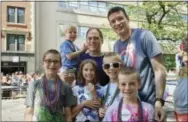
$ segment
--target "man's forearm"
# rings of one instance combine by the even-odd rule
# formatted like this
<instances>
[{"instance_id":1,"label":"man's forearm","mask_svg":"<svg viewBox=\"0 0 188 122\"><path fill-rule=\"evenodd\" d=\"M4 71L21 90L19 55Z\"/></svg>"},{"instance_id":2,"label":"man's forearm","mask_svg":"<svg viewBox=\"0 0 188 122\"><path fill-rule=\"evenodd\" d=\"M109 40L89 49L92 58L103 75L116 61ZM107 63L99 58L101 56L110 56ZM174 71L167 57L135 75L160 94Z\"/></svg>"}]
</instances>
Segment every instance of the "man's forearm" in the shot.
<instances>
[{"instance_id":1,"label":"man's forearm","mask_svg":"<svg viewBox=\"0 0 188 122\"><path fill-rule=\"evenodd\" d=\"M155 72L155 79L156 93L156 98L162 98L165 90L166 84L166 71L164 67L161 68L161 69Z\"/></svg>"}]
</instances>

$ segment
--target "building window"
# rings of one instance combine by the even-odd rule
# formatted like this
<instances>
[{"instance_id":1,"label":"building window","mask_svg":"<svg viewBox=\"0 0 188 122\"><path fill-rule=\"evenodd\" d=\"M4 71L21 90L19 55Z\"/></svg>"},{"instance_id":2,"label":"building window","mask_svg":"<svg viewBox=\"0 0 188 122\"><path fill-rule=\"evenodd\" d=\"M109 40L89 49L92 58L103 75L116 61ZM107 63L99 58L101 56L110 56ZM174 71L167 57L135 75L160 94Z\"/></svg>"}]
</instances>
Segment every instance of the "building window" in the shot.
<instances>
[{"instance_id":1,"label":"building window","mask_svg":"<svg viewBox=\"0 0 188 122\"><path fill-rule=\"evenodd\" d=\"M78 7L78 2L69 2L69 7L77 9Z\"/></svg>"},{"instance_id":2,"label":"building window","mask_svg":"<svg viewBox=\"0 0 188 122\"><path fill-rule=\"evenodd\" d=\"M96 1L98 2L94 1L86 1L80 2L82 1L78 2L64 2L66 1L62 2L63 1L59 2L59 6L63 8L66 8L79 9L87 11L90 11L100 13L106 13L107 8L108 10L107 6L107 3L106 2L102 2Z\"/></svg>"},{"instance_id":3,"label":"building window","mask_svg":"<svg viewBox=\"0 0 188 122\"><path fill-rule=\"evenodd\" d=\"M88 7L89 3L87 1L85 2L79 2L80 6L80 9L84 10L88 10L89 9L89 5Z\"/></svg>"},{"instance_id":4,"label":"building window","mask_svg":"<svg viewBox=\"0 0 188 122\"><path fill-rule=\"evenodd\" d=\"M89 1L89 6L91 11L93 12L97 12L98 10L97 6L97 2L92 2L94 1L90 2Z\"/></svg>"},{"instance_id":5,"label":"building window","mask_svg":"<svg viewBox=\"0 0 188 122\"><path fill-rule=\"evenodd\" d=\"M62 1L60 1L59 4L60 7L64 8L68 8L68 2Z\"/></svg>"},{"instance_id":6,"label":"building window","mask_svg":"<svg viewBox=\"0 0 188 122\"><path fill-rule=\"evenodd\" d=\"M98 10L103 13L106 13L107 8L107 4L104 2L98 2Z\"/></svg>"},{"instance_id":7,"label":"building window","mask_svg":"<svg viewBox=\"0 0 188 122\"><path fill-rule=\"evenodd\" d=\"M81 27L80 25L79 30L79 36L82 38L86 38L86 34L89 28L87 27Z\"/></svg>"},{"instance_id":8,"label":"building window","mask_svg":"<svg viewBox=\"0 0 188 122\"><path fill-rule=\"evenodd\" d=\"M13 8L9 7L8 10L8 22L13 22L14 24L15 20L15 8Z\"/></svg>"},{"instance_id":9,"label":"building window","mask_svg":"<svg viewBox=\"0 0 188 122\"><path fill-rule=\"evenodd\" d=\"M25 23L25 9L22 8L18 8L17 11L17 22L20 23Z\"/></svg>"},{"instance_id":10,"label":"building window","mask_svg":"<svg viewBox=\"0 0 188 122\"><path fill-rule=\"evenodd\" d=\"M25 51L25 35L21 35L11 34L7 34L7 50L10 51Z\"/></svg>"},{"instance_id":11,"label":"building window","mask_svg":"<svg viewBox=\"0 0 188 122\"><path fill-rule=\"evenodd\" d=\"M15 23L25 23L25 9L23 8L9 7L8 6L7 13L8 13L7 16L8 17L7 20L8 22Z\"/></svg>"}]
</instances>

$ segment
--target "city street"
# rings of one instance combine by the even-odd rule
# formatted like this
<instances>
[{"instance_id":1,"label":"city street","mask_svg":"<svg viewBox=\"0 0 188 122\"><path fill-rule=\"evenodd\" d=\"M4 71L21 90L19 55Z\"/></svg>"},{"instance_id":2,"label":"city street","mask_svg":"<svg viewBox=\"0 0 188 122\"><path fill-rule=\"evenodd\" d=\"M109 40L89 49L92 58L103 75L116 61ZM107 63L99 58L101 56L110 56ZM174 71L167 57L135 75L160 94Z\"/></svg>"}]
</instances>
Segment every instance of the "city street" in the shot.
<instances>
[{"instance_id":1,"label":"city street","mask_svg":"<svg viewBox=\"0 0 188 122\"><path fill-rule=\"evenodd\" d=\"M25 112L24 100L22 97L21 99L9 100L2 100L2 121L23 121L24 119L24 110ZM175 121L175 120L173 112L173 108L172 104L165 104L165 108L164 106L166 113L167 111L167 121Z\"/></svg>"}]
</instances>

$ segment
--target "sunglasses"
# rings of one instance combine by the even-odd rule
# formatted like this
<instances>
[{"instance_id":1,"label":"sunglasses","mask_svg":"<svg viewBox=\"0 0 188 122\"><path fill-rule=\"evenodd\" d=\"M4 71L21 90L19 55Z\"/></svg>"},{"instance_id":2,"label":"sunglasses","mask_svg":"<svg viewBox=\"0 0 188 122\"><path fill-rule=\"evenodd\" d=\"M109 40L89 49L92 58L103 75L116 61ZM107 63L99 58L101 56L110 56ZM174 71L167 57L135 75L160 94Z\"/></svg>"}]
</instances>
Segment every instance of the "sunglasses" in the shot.
<instances>
[{"instance_id":1,"label":"sunglasses","mask_svg":"<svg viewBox=\"0 0 188 122\"><path fill-rule=\"evenodd\" d=\"M103 64L103 68L105 69L109 69L111 67L115 68L119 68L121 64L121 62L117 62L115 63L109 63Z\"/></svg>"}]
</instances>

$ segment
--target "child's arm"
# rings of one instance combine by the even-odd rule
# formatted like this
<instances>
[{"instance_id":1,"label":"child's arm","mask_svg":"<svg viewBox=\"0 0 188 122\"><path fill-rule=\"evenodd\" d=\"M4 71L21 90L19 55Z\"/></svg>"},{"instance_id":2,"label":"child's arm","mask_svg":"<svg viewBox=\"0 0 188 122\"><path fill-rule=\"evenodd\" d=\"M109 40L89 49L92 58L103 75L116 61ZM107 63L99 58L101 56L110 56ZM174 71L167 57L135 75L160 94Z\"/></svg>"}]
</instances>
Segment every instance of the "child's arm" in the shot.
<instances>
[{"instance_id":1,"label":"child's arm","mask_svg":"<svg viewBox=\"0 0 188 122\"><path fill-rule=\"evenodd\" d=\"M67 54L66 56L69 60L73 60L72 59L77 57L81 54L85 52L85 50L83 49L81 50Z\"/></svg>"},{"instance_id":2,"label":"child's arm","mask_svg":"<svg viewBox=\"0 0 188 122\"><path fill-rule=\"evenodd\" d=\"M82 104L78 104L72 108L71 112L72 114L72 118L77 116L79 113L84 107L84 103L80 103Z\"/></svg>"},{"instance_id":3,"label":"child's arm","mask_svg":"<svg viewBox=\"0 0 188 122\"><path fill-rule=\"evenodd\" d=\"M27 107L25 111L24 120L25 121L32 121L33 113L34 113L34 109L31 107Z\"/></svg>"},{"instance_id":4,"label":"child's arm","mask_svg":"<svg viewBox=\"0 0 188 122\"><path fill-rule=\"evenodd\" d=\"M77 57L81 54L85 52L87 50L87 46L84 44L83 48L81 50L67 54L66 57L70 60Z\"/></svg>"},{"instance_id":5,"label":"child's arm","mask_svg":"<svg viewBox=\"0 0 188 122\"><path fill-rule=\"evenodd\" d=\"M72 120L71 110L70 107L65 107L65 114L66 122L71 122Z\"/></svg>"}]
</instances>

